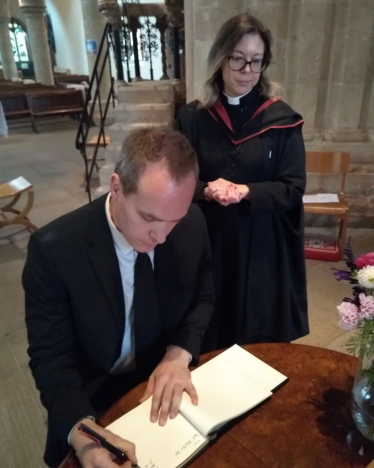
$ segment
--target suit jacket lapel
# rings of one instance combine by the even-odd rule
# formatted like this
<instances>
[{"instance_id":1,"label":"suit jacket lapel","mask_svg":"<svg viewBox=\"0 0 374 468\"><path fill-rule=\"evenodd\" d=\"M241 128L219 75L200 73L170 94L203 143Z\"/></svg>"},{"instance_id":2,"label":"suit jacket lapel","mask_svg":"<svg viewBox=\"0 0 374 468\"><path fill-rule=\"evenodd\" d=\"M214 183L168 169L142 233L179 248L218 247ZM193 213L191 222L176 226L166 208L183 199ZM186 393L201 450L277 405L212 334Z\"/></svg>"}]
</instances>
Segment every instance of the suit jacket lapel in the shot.
<instances>
[{"instance_id":1,"label":"suit jacket lapel","mask_svg":"<svg viewBox=\"0 0 374 468\"><path fill-rule=\"evenodd\" d=\"M106 298L117 326L120 337L123 338L125 323L125 308L122 283L119 265L112 237L105 213L105 205L106 195L91 204L97 206L93 206L92 217L88 237L88 245L87 254L96 275L99 284Z\"/></svg>"}]
</instances>

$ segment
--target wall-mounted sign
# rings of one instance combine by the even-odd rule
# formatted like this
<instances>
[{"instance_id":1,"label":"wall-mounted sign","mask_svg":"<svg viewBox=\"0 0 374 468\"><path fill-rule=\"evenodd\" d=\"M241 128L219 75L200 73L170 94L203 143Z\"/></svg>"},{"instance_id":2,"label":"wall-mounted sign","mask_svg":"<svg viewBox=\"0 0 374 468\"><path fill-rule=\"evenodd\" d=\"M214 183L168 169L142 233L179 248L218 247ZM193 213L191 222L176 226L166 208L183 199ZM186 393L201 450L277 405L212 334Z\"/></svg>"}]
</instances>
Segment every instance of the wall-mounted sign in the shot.
<instances>
[{"instance_id":1,"label":"wall-mounted sign","mask_svg":"<svg viewBox=\"0 0 374 468\"><path fill-rule=\"evenodd\" d=\"M96 40L87 40L85 41L86 45L86 51L88 55L97 55L98 49Z\"/></svg>"}]
</instances>

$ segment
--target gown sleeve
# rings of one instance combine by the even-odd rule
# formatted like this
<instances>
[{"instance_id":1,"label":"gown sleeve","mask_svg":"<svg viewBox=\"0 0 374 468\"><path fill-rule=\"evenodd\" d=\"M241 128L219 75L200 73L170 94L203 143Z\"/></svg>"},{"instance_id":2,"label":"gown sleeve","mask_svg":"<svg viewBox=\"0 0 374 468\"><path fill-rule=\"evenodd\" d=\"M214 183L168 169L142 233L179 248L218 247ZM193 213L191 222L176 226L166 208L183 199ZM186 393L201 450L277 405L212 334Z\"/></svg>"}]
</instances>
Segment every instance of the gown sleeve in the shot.
<instances>
[{"instance_id":1,"label":"gown sleeve","mask_svg":"<svg viewBox=\"0 0 374 468\"><path fill-rule=\"evenodd\" d=\"M271 214L288 211L302 200L305 189L306 182L305 159L305 150L303 138L300 125L298 127L287 129L281 138L279 154L276 162L272 181L267 181L247 184L250 190L249 199L251 207L252 214Z\"/></svg>"},{"instance_id":2,"label":"gown sleeve","mask_svg":"<svg viewBox=\"0 0 374 468\"><path fill-rule=\"evenodd\" d=\"M175 129L181 132L189 141L191 145L197 154L197 114L196 101L182 108L179 113L176 120ZM207 185L207 183L199 179L197 182L194 195L194 201L205 200L204 190Z\"/></svg>"}]
</instances>

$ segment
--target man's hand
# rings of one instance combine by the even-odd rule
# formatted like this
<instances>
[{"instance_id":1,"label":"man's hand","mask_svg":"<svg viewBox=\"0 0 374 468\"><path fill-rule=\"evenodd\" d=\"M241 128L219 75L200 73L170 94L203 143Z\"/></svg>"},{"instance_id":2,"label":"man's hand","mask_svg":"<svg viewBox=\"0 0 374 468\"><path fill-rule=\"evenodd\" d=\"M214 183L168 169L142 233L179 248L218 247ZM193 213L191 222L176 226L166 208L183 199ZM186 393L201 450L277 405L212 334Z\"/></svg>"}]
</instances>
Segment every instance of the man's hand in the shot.
<instances>
[{"instance_id":1,"label":"man's hand","mask_svg":"<svg viewBox=\"0 0 374 468\"><path fill-rule=\"evenodd\" d=\"M83 468L118 468L118 464L114 463L114 456L104 448L99 447L92 441L78 432L77 426L75 428L71 436L71 444L75 450L77 456ZM132 464L136 465L137 461L134 444L119 437L107 430L99 426L93 421L90 419L85 419L80 422L82 422L106 439L109 443L125 452L129 460L120 466L124 468L131 468Z\"/></svg>"},{"instance_id":2,"label":"man's hand","mask_svg":"<svg viewBox=\"0 0 374 468\"><path fill-rule=\"evenodd\" d=\"M155 423L158 419L160 427L166 424L169 415L170 420L176 417L178 413L182 399L183 391L186 391L189 395L194 406L198 404L198 398L196 390L191 381L191 374L188 368L189 362L189 353L180 347L174 346L170 346L164 358L150 376L146 390L140 402L143 402L153 395L151 411L151 421Z\"/></svg>"}]
</instances>

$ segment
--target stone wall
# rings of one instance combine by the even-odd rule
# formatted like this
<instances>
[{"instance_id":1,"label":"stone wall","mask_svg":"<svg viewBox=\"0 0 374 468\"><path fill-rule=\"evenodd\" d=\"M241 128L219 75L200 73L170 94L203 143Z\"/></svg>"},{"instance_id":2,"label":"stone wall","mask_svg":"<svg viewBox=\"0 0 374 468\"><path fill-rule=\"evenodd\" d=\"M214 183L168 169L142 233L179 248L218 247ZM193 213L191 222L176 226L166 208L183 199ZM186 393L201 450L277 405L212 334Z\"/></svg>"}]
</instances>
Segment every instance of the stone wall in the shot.
<instances>
[{"instance_id":1,"label":"stone wall","mask_svg":"<svg viewBox=\"0 0 374 468\"><path fill-rule=\"evenodd\" d=\"M274 63L269 70L270 77L284 88L284 99L305 117L304 133L308 140L319 136L335 141L364 141L368 139L368 129L372 131L374 127L374 95L373 88L374 66L374 0L232 0L228 1L196 0L187 0L185 4L187 79L187 91L189 100L197 96L206 58L217 31L226 20L235 15L246 11L256 16L266 24L273 33L274 41Z\"/></svg>"},{"instance_id":2,"label":"stone wall","mask_svg":"<svg viewBox=\"0 0 374 468\"><path fill-rule=\"evenodd\" d=\"M303 115L305 122L303 131L307 149L317 151L321 150L350 151L352 163L347 181L347 193L351 208L350 226L374 227L374 17L374 0L186 0L185 6L187 102L198 97L205 61L218 29L230 17L243 12L249 12L263 21L272 32L274 40L274 62L269 69L269 76L282 87L282 98ZM334 185L321 178L308 177L308 191L332 191ZM312 218L307 223L326 224L326 220Z\"/></svg>"}]
</instances>

